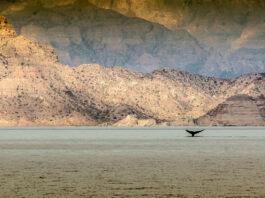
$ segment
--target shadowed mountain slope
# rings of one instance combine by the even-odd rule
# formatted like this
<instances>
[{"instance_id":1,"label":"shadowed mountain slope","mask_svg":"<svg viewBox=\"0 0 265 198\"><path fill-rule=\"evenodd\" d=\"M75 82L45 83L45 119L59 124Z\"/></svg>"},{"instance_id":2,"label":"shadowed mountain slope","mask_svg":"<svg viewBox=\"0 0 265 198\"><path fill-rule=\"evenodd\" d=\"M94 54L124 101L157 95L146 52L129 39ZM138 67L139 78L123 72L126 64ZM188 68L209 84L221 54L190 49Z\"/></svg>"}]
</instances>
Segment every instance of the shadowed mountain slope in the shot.
<instances>
[{"instance_id":1,"label":"shadowed mountain slope","mask_svg":"<svg viewBox=\"0 0 265 198\"><path fill-rule=\"evenodd\" d=\"M265 10L265 4L263 0L153 0L65 0L11 0L13 1L3 0L0 4L0 13L8 17L14 25L18 33L32 40L44 43L48 43L55 47L61 62L71 65L78 65L84 63L97 63L108 67L118 65L134 71L149 72L162 67L169 67L209 76L229 78L252 72L265 72L264 40L265 36L264 30Z\"/></svg>"},{"instance_id":2,"label":"shadowed mountain slope","mask_svg":"<svg viewBox=\"0 0 265 198\"><path fill-rule=\"evenodd\" d=\"M149 21L161 24L172 30L184 29L197 39L204 48L210 52L204 67L199 73L211 76L228 77L237 76L251 72L265 72L265 57L264 53L265 47L265 2L262 0L175 0L128 0L124 1L116 0L87 0L100 8L111 9L128 16L134 16L145 19Z\"/></svg>"},{"instance_id":3,"label":"shadowed mountain slope","mask_svg":"<svg viewBox=\"0 0 265 198\"><path fill-rule=\"evenodd\" d=\"M25 37L38 42L51 44L57 50L60 61L65 64L74 65L78 65L86 63L97 63L108 67L120 65L133 71L150 72L156 69L166 66L198 73L203 66L206 58L206 51L202 49L195 39L185 30L172 31L157 23L152 23L142 19L127 17L110 10L101 9L96 7L84 0L79 0L71 4L52 7L48 7L38 1L24 1L23 8L17 11L8 11L8 9L3 11L9 19L14 25L18 33ZM18 3L13 5L21 5Z\"/></svg>"}]
</instances>

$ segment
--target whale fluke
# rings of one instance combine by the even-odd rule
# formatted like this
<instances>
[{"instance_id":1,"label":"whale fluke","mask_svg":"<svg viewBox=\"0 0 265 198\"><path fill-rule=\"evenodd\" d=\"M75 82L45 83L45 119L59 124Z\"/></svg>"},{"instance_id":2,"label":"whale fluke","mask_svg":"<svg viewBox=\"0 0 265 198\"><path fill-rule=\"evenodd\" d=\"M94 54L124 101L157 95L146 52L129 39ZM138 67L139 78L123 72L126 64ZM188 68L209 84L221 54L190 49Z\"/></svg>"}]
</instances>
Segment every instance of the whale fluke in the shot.
<instances>
[{"instance_id":1,"label":"whale fluke","mask_svg":"<svg viewBox=\"0 0 265 198\"><path fill-rule=\"evenodd\" d=\"M188 131L189 135L190 133L193 138L196 134L197 134L205 130L203 129L204 130L196 131L186 130L187 133Z\"/></svg>"}]
</instances>

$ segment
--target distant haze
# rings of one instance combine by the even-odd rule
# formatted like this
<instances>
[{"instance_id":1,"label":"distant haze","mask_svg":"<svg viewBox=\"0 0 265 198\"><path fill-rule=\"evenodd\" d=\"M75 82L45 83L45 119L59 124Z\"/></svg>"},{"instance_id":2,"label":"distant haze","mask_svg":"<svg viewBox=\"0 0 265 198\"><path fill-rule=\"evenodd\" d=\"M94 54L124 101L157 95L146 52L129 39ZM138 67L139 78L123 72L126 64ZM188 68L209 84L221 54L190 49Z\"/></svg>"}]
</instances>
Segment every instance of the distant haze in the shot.
<instances>
[{"instance_id":1,"label":"distant haze","mask_svg":"<svg viewBox=\"0 0 265 198\"><path fill-rule=\"evenodd\" d=\"M61 0L54 1L48 0L1 0L0 5L0 14L6 16L12 23L18 33L34 41L51 44L56 50L62 63L76 66L85 63L97 63L109 67L119 65L133 71L150 72L165 66L194 73L223 78L233 77L252 72L265 72L265 2L261 0L144 0Z\"/></svg>"}]
</instances>

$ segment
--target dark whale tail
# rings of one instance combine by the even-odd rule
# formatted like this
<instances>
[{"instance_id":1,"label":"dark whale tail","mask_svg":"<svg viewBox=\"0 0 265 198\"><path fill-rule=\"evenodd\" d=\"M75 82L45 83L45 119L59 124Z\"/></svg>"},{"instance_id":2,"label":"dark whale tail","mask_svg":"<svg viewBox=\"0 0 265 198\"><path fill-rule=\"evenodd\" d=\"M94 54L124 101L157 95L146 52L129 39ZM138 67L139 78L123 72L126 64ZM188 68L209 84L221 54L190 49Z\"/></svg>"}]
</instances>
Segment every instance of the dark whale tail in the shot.
<instances>
[{"instance_id":1,"label":"dark whale tail","mask_svg":"<svg viewBox=\"0 0 265 198\"><path fill-rule=\"evenodd\" d=\"M193 138L196 134L197 134L205 130L203 129L204 130L196 131L186 130L187 133L188 131L189 135L190 133Z\"/></svg>"}]
</instances>

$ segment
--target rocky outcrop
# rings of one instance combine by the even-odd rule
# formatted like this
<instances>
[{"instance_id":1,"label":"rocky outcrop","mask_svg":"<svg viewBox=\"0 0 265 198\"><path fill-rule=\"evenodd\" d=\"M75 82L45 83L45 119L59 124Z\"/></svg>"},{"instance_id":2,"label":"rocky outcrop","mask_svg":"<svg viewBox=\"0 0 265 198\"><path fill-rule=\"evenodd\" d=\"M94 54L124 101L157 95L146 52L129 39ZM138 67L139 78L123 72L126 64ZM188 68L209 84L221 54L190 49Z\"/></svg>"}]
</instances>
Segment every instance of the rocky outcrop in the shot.
<instances>
[{"instance_id":1,"label":"rocky outcrop","mask_svg":"<svg viewBox=\"0 0 265 198\"><path fill-rule=\"evenodd\" d=\"M2 16L0 16L0 38L3 37L13 37L17 36L12 24L11 24L8 22L6 17Z\"/></svg>"},{"instance_id":2,"label":"rocky outcrop","mask_svg":"<svg viewBox=\"0 0 265 198\"><path fill-rule=\"evenodd\" d=\"M264 102L265 88L265 74L253 73L232 79L222 79L212 78L168 68L164 68L148 73L133 72L120 67L107 68L96 64L81 65L73 68L60 63L54 50L50 46L36 43L19 36L5 36L0 39L0 126L39 126L77 125L122 126L185 125L195 125L194 120L200 125L199 119L233 96L245 94L257 101L255 104L262 116L264 113ZM239 108L238 116L242 116L237 124L244 125L248 124L255 125L264 125L264 122L249 123L244 117L248 112L241 111L239 105L232 108ZM249 111L253 112L254 107L250 105Z\"/></svg>"},{"instance_id":3,"label":"rocky outcrop","mask_svg":"<svg viewBox=\"0 0 265 198\"><path fill-rule=\"evenodd\" d=\"M237 95L227 99L226 101L219 105L217 107L198 119L195 120L195 123L199 125L212 126L238 126L242 125L247 126L260 126L264 125L265 120L265 116L264 112L265 108L265 99L263 95L257 98L253 98L247 95Z\"/></svg>"},{"instance_id":4,"label":"rocky outcrop","mask_svg":"<svg viewBox=\"0 0 265 198\"><path fill-rule=\"evenodd\" d=\"M149 126L155 126L157 125L156 120L152 119L138 119L137 116L133 115L128 115L127 117L115 123L114 124L113 126L121 127L122 126L140 126L144 127Z\"/></svg>"}]
</instances>

